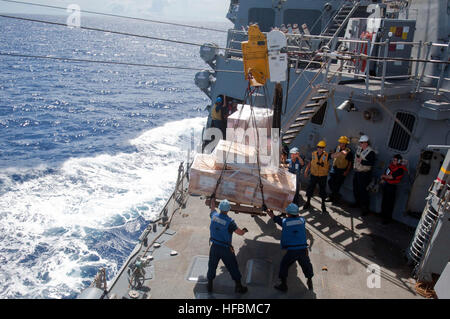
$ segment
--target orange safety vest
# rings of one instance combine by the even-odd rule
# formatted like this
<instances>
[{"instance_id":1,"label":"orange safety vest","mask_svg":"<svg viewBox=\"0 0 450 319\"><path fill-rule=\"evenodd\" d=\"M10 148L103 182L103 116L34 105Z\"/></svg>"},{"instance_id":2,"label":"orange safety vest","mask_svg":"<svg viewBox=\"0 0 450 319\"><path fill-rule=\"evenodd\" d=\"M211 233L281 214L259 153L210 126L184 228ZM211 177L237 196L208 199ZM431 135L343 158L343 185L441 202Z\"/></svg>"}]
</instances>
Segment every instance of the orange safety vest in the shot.
<instances>
[{"instance_id":1,"label":"orange safety vest","mask_svg":"<svg viewBox=\"0 0 450 319\"><path fill-rule=\"evenodd\" d=\"M222 120L222 112L221 107L219 107L219 111L216 110L217 106L217 102L212 108L211 112L211 116L212 120Z\"/></svg>"},{"instance_id":2,"label":"orange safety vest","mask_svg":"<svg viewBox=\"0 0 450 319\"><path fill-rule=\"evenodd\" d=\"M335 158L332 165L340 169L345 169L348 167L349 163L349 161L347 160L345 155L341 154L339 154L339 156ZM336 153L340 153L342 151L339 146L337 146L336 151ZM351 150L347 147L343 150L347 151L347 153L350 153Z\"/></svg>"},{"instance_id":3,"label":"orange safety vest","mask_svg":"<svg viewBox=\"0 0 450 319\"><path fill-rule=\"evenodd\" d=\"M393 179L385 179L385 181L389 184L395 185L400 183L401 180L407 171L407 168L403 165L396 165L390 164L386 172L386 175L388 175L392 176L397 170L401 168L403 169L403 173L395 178Z\"/></svg>"},{"instance_id":4,"label":"orange safety vest","mask_svg":"<svg viewBox=\"0 0 450 319\"><path fill-rule=\"evenodd\" d=\"M328 153L324 151L320 157L319 159L318 156L317 151L312 152L311 169L311 175L322 177L322 176L326 176L328 175L329 167L330 164L328 160Z\"/></svg>"}]
</instances>

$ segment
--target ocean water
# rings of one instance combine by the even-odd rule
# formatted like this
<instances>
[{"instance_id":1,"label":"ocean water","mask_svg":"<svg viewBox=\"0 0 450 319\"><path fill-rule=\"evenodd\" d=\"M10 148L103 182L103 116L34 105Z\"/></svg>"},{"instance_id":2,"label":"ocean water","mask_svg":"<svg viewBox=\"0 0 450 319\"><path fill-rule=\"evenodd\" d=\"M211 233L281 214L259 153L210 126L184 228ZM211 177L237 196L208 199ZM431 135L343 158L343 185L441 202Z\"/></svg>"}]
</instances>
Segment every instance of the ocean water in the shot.
<instances>
[{"instance_id":1,"label":"ocean water","mask_svg":"<svg viewBox=\"0 0 450 319\"><path fill-rule=\"evenodd\" d=\"M186 160L193 133L197 142L207 116L205 108L209 101L193 82L196 71L174 70L7 57L0 57L0 298L75 298L81 290L89 285L99 268L106 267L108 280L113 279L135 245L141 232L158 213L173 190L180 162ZM35 23L0 18L0 51L7 52L77 58L207 68L206 64L200 59L198 47ZM82 25L200 43L213 41L224 47L226 34L108 18L82 17ZM65 22L66 16L36 16L40 19ZM228 28L227 24L209 24L215 27Z\"/></svg>"}]
</instances>

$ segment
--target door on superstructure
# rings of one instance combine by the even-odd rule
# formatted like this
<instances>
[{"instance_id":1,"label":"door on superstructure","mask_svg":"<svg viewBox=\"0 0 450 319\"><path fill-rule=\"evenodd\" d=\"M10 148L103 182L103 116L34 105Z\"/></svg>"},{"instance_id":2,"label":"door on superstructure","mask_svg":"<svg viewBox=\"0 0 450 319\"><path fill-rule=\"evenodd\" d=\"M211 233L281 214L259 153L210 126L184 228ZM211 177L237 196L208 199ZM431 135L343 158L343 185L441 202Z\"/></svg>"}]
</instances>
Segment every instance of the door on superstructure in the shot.
<instances>
[{"instance_id":1,"label":"door on superstructure","mask_svg":"<svg viewBox=\"0 0 450 319\"><path fill-rule=\"evenodd\" d=\"M409 197L406 211L415 217L420 218L420 217L425 206L425 199L428 195L429 188L438 175L440 169L444 160L444 155L440 153L429 150L421 151L419 162L417 166L416 173Z\"/></svg>"}]
</instances>

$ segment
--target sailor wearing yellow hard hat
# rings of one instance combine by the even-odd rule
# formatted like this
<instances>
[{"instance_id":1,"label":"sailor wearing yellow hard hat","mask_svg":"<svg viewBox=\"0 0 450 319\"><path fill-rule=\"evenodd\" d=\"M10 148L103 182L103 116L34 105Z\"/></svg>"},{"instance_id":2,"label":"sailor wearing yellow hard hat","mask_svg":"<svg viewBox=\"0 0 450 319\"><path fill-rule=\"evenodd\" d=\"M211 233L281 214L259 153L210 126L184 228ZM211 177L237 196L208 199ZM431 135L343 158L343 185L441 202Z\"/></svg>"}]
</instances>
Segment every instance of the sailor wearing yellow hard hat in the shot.
<instances>
[{"instance_id":1,"label":"sailor wearing yellow hard hat","mask_svg":"<svg viewBox=\"0 0 450 319\"><path fill-rule=\"evenodd\" d=\"M310 202L311 198L314 194L314 191L317 183L319 186L319 193L322 200L322 204L321 208L323 213L327 213L325 204L325 200L327 196L326 187L330 163L330 156L325 150L326 142L322 140L317 145L317 150L312 153L312 158L310 162L307 166L304 173L304 177L307 178L309 170L311 173L310 179L306 193L307 201L302 209L308 209L310 206Z\"/></svg>"},{"instance_id":2,"label":"sailor wearing yellow hard hat","mask_svg":"<svg viewBox=\"0 0 450 319\"><path fill-rule=\"evenodd\" d=\"M353 163L353 153L349 147L350 141L347 136L341 136L338 140L338 145L334 153L331 154L331 158L333 159L333 163L332 167L330 171L330 179L328 180L328 184L330 188L331 193L327 200L335 203L339 200L340 196L339 192L342 185L346 177L349 173L352 167Z\"/></svg>"}]
</instances>

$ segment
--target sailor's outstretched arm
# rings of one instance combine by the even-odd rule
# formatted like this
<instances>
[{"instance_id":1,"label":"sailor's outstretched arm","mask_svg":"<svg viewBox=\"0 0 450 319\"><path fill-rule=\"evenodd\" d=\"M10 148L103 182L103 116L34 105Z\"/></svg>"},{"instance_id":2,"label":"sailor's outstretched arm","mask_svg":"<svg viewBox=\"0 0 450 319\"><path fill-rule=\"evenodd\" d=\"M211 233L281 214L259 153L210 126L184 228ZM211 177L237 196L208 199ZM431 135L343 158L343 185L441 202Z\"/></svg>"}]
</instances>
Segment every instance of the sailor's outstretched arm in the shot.
<instances>
[{"instance_id":1,"label":"sailor's outstretched arm","mask_svg":"<svg viewBox=\"0 0 450 319\"><path fill-rule=\"evenodd\" d=\"M215 203L215 194L212 194L210 200L210 207L211 211L215 211L216 208Z\"/></svg>"}]
</instances>

